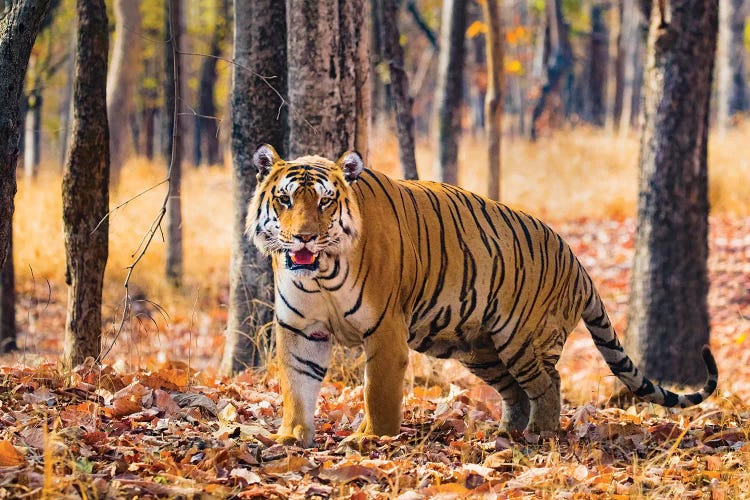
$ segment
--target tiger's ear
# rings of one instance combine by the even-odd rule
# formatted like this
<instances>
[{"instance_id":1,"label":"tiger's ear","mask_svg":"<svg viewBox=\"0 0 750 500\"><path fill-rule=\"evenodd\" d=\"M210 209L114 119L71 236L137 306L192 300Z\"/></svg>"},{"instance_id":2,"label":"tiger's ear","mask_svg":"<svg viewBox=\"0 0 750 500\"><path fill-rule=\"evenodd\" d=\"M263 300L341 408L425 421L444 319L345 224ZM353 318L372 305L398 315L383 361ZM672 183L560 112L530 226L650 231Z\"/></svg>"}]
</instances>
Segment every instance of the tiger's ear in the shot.
<instances>
[{"instance_id":1,"label":"tiger's ear","mask_svg":"<svg viewBox=\"0 0 750 500\"><path fill-rule=\"evenodd\" d=\"M263 144L257 148L253 156L253 164L257 171L256 175L258 180L259 181L263 180L269 173L274 164L280 160L280 157L274 148L268 144Z\"/></svg>"},{"instance_id":2,"label":"tiger's ear","mask_svg":"<svg viewBox=\"0 0 750 500\"><path fill-rule=\"evenodd\" d=\"M358 178L364 168L363 160L356 151L347 151L341 156L336 164L340 167L344 174L345 180L349 183L355 182Z\"/></svg>"}]
</instances>

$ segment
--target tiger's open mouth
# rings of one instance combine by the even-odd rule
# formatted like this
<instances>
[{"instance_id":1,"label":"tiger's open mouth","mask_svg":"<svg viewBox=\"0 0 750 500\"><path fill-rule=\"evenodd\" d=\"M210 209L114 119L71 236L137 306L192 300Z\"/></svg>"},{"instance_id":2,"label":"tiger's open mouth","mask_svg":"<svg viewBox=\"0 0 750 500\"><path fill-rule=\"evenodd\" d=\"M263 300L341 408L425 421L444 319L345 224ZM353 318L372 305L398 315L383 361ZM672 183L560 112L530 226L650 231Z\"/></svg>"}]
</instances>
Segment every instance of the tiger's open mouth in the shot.
<instances>
[{"instance_id":1,"label":"tiger's open mouth","mask_svg":"<svg viewBox=\"0 0 750 500\"><path fill-rule=\"evenodd\" d=\"M314 253L304 247L302 249L295 252L288 251L286 254L286 264L288 269L293 270L309 270L314 271L318 269L318 253Z\"/></svg>"}]
</instances>

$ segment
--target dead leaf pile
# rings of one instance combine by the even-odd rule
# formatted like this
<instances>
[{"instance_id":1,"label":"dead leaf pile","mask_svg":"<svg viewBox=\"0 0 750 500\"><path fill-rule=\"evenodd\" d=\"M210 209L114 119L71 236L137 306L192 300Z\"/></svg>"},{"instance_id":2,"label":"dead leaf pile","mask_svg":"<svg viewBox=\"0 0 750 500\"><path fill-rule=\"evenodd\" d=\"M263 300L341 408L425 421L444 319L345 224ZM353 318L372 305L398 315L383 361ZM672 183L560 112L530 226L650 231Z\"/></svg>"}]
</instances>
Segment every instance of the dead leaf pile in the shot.
<instances>
[{"instance_id":1,"label":"dead leaf pile","mask_svg":"<svg viewBox=\"0 0 750 500\"><path fill-rule=\"evenodd\" d=\"M606 400L613 394L612 377L585 332L574 333L561 362L564 400L560 431L552 435L497 434L502 405L498 395L450 361L428 375L419 373L405 397L403 426L398 436L366 440L356 450L346 440L363 418L363 388L325 380L318 406L315 448L309 450L276 444L272 438L280 423L281 399L273 365L264 374L245 373L233 379L216 378L209 365L216 364L217 343L210 332L221 332L221 322L194 329L193 343L172 339L189 331L189 316L161 332L160 342L145 342L142 368L132 369L111 357L115 365L96 366L91 360L65 375L54 364L9 362L0 367L0 491L9 497L26 496L216 498L484 498L639 498L643 497L742 498L750 491L750 340L746 339L750 330L750 219L713 219L711 223L711 291L712 345L721 371L720 392L701 407L675 411L641 403L616 407ZM624 331L632 246L632 220L615 221L578 221L559 227L598 284L617 329Z\"/></svg>"}]
</instances>

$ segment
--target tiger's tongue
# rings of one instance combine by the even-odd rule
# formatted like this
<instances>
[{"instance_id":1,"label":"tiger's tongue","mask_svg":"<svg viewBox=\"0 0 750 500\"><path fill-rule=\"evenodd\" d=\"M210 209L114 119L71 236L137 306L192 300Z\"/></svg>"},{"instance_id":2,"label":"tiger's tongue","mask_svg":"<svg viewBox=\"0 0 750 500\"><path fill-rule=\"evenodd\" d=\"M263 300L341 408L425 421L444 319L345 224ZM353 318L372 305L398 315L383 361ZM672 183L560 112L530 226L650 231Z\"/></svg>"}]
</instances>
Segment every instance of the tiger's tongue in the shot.
<instances>
[{"instance_id":1,"label":"tiger's tongue","mask_svg":"<svg viewBox=\"0 0 750 500\"><path fill-rule=\"evenodd\" d=\"M303 265L308 265L313 263L317 255L304 248L296 252L290 252L291 259L294 264Z\"/></svg>"}]
</instances>

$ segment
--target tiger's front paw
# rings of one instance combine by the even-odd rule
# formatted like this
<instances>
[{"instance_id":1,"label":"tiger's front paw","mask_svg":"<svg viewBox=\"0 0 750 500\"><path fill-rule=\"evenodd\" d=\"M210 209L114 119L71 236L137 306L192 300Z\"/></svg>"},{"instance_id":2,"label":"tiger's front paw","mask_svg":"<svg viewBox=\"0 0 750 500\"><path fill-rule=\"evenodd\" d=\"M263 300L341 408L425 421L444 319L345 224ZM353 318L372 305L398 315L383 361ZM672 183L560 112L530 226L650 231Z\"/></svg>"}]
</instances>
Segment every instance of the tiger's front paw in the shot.
<instances>
[{"instance_id":1,"label":"tiger's front paw","mask_svg":"<svg viewBox=\"0 0 750 500\"><path fill-rule=\"evenodd\" d=\"M279 433L274 436L274 440L278 443L285 445L298 445L307 448L312 447L314 440L314 429L301 425L297 425L291 430L283 428L279 430Z\"/></svg>"}]
</instances>

